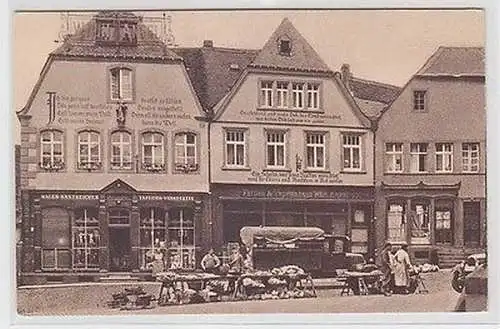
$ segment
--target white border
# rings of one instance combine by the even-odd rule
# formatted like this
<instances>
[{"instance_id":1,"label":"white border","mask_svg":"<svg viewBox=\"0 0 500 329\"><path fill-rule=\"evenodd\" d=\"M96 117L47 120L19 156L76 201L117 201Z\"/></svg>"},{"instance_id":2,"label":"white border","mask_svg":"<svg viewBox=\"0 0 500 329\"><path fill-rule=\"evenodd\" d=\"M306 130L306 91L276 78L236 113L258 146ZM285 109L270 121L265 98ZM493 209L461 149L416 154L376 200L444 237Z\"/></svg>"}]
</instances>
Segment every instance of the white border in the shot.
<instances>
[{"instance_id":1,"label":"white border","mask_svg":"<svg viewBox=\"0 0 500 329\"><path fill-rule=\"evenodd\" d=\"M1 265L10 272L10 280L0 280L4 301L0 315L3 324L17 328L37 327L56 328L148 328L152 324L162 327L175 328L238 326L256 324L261 328L279 324L287 328L317 327L327 324L349 328L365 328L370 324L379 323L374 328L386 328L389 324L402 328L404 323L412 327L428 327L434 324L442 324L441 328L469 327L474 328L485 327L489 323L493 329L500 320L491 310L499 309L498 298L499 294L498 283L499 276L498 257L495 252L490 252L489 271L489 312L484 314L431 313L417 314L392 313L388 314L353 314L313 315L309 314L285 315L211 315L181 316L177 315L161 316L153 315L147 316L73 317L37 317L31 318L17 317L15 312L14 259L14 195L12 113L12 79L10 65L11 18L14 10L30 9L45 10L98 8L109 9L136 9L227 8L334 8L395 8L426 7L430 8L457 7L486 7L487 39L487 82L488 168L498 168L499 163L497 142L499 131L495 123L500 122L499 93L500 88L498 77L500 73L498 61L499 55L499 6L495 0L487 1L441 1L437 3L430 1L376 1L362 0L333 2L326 0L247 0L236 2L220 0L216 1L190 0L177 1L153 0L107 0L104 8L102 0L73 0L70 5L67 0L55 0L40 2L36 0L11 0L2 12L3 24L2 35L3 42L1 67L6 88L2 88L3 108L8 119L3 121L5 126L1 129L2 141L9 141L1 144L1 154L9 154L9 162L3 161L0 166L4 172L3 177L9 177L7 186L1 199L3 209L1 237L10 243L9 252L1 253ZM496 172L489 169L487 178L488 194L488 246L491 251L499 250L499 227L497 223L500 213L495 206L500 194L496 182Z\"/></svg>"}]
</instances>

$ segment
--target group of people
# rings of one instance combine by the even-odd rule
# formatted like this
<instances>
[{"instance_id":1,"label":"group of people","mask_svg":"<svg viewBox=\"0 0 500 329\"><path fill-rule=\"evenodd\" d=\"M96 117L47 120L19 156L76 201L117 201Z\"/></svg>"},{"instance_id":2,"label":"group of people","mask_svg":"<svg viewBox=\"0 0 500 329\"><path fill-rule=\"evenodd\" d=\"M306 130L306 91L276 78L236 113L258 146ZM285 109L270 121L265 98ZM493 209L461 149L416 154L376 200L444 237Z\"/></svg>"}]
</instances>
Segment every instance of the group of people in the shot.
<instances>
[{"instance_id":1,"label":"group of people","mask_svg":"<svg viewBox=\"0 0 500 329\"><path fill-rule=\"evenodd\" d=\"M383 272L382 291L384 295L389 296L393 293L402 294L408 294L408 289L410 282L409 270L412 268L408 251L408 246L405 242L401 246L394 254L393 251L393 246L390 242L386 242L382 250L381 261L381 271Z\"/></svg>"},{"instance_id":2,"label":"group of people","mask_svg":"<svg viewBox=\"0 0 500 329\"><path fill-rule=\"evenodd\" d=\"M236 248L231 256L230 260L226 267L223 267L222 263L212 247L208 252L202 259L200 264L203 270L208 273L216 273L227 272L242 273L247 269L251 267L251 257L244 247L239 247L241 248Z\"/></svg>"}]
</instances>

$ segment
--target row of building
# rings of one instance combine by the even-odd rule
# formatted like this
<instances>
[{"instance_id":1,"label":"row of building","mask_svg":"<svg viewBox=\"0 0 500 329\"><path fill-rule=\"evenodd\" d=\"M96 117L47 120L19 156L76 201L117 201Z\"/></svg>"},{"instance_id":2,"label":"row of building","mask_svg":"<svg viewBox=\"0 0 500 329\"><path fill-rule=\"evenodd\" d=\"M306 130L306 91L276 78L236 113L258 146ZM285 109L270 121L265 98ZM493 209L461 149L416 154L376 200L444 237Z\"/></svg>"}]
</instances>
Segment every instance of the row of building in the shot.
<instances>
[{"instance_id":1,"label":"row of building","mask_svg":"<svg viewBox=\"0 0 500 329\"><path fill-rule=\"evenodd\" d=\"M371 257L386 240L409 242L413 258L426 262L434 249L446 255L484 247L486 214L485 187L485 96L484 49L465 47L440 47L403 88L353 77L347 64L338 73L330 69L288 19L284 19L260 50L220 48L208 40L198 48L168 47L132 13L102 12L50 54L25 107L16 113L21 124L19 229L21 282L29 283L115 272L146 273L146 253L153 247L163 248L167 255L167 267L197 268L202 254L210 247L220 249L239 240L239 230L244 226L317 226L329 233L349 235L353 251Z\"/></svg>"}]
</instances>

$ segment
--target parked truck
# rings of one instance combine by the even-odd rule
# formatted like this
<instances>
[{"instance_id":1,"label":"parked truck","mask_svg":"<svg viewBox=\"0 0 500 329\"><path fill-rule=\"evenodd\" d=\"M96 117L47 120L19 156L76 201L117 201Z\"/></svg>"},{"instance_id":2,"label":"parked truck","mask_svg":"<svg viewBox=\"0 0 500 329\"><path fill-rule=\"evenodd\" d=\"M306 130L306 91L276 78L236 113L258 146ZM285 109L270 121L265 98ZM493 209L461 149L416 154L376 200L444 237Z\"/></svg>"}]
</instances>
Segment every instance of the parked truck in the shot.
<instances>
[{"instance_id":1,"label":"parked truck","mask_svg":"<svg viewBox=\"0 0 500 329\"><path fill-rule=\"evenodd\" d=\"M316 227L291 227L275 226L253 227L247 226L240 230L241 241L251 253L254 269L267 270L286 265L297 265L316 277L325 276L337 276L341 271L359 269L366 264L363 254L350 253L350 240L348 236L327 234L321 229Z\"/></svg>"}]
</instances>

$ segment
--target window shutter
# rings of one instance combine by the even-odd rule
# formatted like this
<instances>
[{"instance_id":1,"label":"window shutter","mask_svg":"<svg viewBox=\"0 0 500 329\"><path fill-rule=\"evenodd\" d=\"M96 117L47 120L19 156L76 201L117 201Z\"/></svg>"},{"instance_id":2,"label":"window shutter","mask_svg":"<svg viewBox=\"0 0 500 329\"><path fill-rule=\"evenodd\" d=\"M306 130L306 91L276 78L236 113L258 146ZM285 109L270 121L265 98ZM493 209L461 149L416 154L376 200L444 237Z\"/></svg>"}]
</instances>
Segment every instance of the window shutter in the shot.
<instances>
[{"instance_id":1,"label":"window shutter","mask_svg":"<svg viewBox=\"0 0 500 329\"><path fill-rule=\"evenodd\" d=\"M121 93L122 99L127 100L131 100L132 98L132 74L131 70L126 69L122 69L121 72Z\"/></svg>"}]
</instances>

